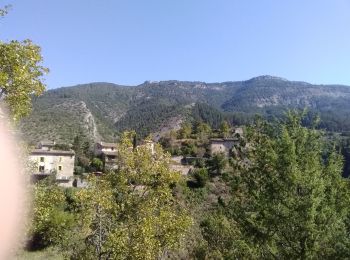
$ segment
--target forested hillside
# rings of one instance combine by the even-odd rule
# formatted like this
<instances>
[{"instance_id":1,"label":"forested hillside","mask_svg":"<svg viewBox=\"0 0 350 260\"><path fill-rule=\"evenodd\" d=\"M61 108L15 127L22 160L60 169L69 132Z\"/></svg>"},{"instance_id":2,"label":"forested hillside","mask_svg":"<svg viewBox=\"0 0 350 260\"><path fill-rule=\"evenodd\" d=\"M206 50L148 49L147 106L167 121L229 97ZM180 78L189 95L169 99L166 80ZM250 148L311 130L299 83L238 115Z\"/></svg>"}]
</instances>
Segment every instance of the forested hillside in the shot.
<instances>
[{"instance_id":1,"label":"forested hillside","mask_svg":"<svg viewBox=\"0 0 350 260\"><path fill-rule=\"evenodd\" d=\"M248 121L257 113L269 118L281 115L286 109L307 107L312 114L321 114L321 120L320 127L335 131L350 131L350 125L350 87L335 85L315 85L303 82L290 81L276 77L266 76L261 76L246 81L215 83L171 81L151 82L147 81L139 86L124 86L108 83L94 83L56 89L48 91L41 96L33 99L33 113L21 122L21 128L26 140L33 143L43 139L53 139L64 142L71 142L76 134L83 133L93 140L102 139L113 142L121 131L134 129L142 137L159 130L166 122L175 117L185 120L203 120L215 128L225 119L233 124L243 124Z\"/></svg>"}]
</instances>

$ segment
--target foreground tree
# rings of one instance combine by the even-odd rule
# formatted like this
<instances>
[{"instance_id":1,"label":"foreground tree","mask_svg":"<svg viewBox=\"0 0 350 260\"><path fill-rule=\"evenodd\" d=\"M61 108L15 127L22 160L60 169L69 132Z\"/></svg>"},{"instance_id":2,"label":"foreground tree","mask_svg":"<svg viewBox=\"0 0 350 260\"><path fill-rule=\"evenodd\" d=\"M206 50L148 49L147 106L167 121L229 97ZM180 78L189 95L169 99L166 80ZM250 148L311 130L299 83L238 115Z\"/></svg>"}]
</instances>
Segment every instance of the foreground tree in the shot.
<instances>
[{"instance_id":1,"label":"foreground tree","mask_svg":"<svg viewBox=\"0 0 350 260\"><path fill-rule=\"evenodd\" d=\"M346 229L346 220L348 212L349 198L349 189L347 181L342 178L342 157L332 149L327 149L323 138L319 131L301 126L301 116L297 113L289 112L286 121L275 127L259 121L249 136L250 150L243 163L238 164L239 175L233 183L234 195L229 208L229 217L237 223L245 242L253 252L250 258L281 259L314 259L349 258L349 236Z\"/></svg>"},{"instance_id":2,"label":"foreground tree","mask_svg":"<svg viewBox=\"0 0 350 260\"><path fill-rule=\"evenodd\" d=\"M191 218L187 215L185 210L180 208L172 192L172 188L179 180L179 174L169 169L169 157L157 146L153 155L147 146L132 149L132 135L126 134L122 139L118 152L118 169L116 173L112 172L101 177L91 177L87 188L78 192L77 199L80 209L82 228L87 246L77 255L77 259L83 256L87 259L152 259L165 257L168 251L177 247L186 233L191 223Z\"/></svg>"},{"instance_id":3,"label":"foreground tree","mask_svg":"<svg viewBox=\"0 0 350 260\"><path fill-rule=\"evenodd\" d=\"M32 94L39 95L45 90L45 85L43 82L43 77L49 70L42 66L42 59L40 47L34 44L29 40L4 42L0 40L0 120L3 106L8 109L13 120L16 121L30 112ZM56 186L48 182L40 182L33 186L33 225L27 229L30 237L28 245L31 249L44 247L50 244L60 243L64 233L62 227L70 222L71 218L60 210L64 202L64 197L62 191ZM8 5L0 8L0 18L4 17L12 7ZM29 168L33 167L29 161L25 164ZM23 150L25 150L24 144L19 143Z\"/></svg>"},{"instance_id":4,"label":"foreground tree","mask_svg":"<svg viewBox=\"0 0 350 260\"><path fill-rule=\"evenodd\" d=\"M13 118L15 121L28 114L31 108L31 94L40 95L45 89L45 85L43 82L43 77L49 70L42 65L42 59L40 47L34 44L29 40L25 40L21 42L13 40L9 42L4 42L0 41L0 103L5 102L9 109ZM6 6L0 10L0 17L6 15L10 6Z\"/></svg>"},{"instance_id":5,"label":"foreground tree","mask_svg":"<svg viewBox=\"0 0 350 260\"><path fill-rule=\"evenodd\" d=\"M48 246L65 244L69 239L68 232L74 225L74 215L64 210L65 206L65 196L63 190L56 185L55 181L50 179L40 181L33 186L33 215L32 224L29 230L29 234L28 249L33 250L41 249Z\"/></svg>"}]
</instances>

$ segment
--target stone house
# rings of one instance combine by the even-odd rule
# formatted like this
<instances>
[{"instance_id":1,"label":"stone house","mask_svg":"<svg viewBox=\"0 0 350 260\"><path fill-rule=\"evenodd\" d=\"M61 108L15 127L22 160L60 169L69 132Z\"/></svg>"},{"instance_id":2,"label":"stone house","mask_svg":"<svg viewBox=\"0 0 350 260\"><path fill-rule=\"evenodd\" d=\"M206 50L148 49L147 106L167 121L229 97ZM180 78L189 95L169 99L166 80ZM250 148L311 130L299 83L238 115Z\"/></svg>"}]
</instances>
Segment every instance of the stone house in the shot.
<instances>
[{"instance_id":1,"label":"stone house","mask_svg":"<svg viewBox=\"0 0 350 260\"><path fill-rule=\"evenodd\" d=\"M104 169L105 167L114 168L116 167L117 155L118 154L117 147L118 146L116 143L112 143L102 142L103 141L96 143L94 149L94 154L102 159L104 165Z\"/></svg>"},{"instance_id":2,"label":"stone house","mask_svg":"<svg viewBox=\"0 0 350 260\"><path fill-rule=\"evenodd\" d=\"M104 153L105 152L113 152L117 151L117 143L112 143L102 142L103 141L96 143L95 146L94 151L95 155L100 155Z\"/></svg>"},{"instance_id":3,"label":"stone house","mask_svg":"<svg viewBox=\"0 0 350 260\"><path fill-rule=\"evenodd\" d=\"M68 187L72 186L73 179L74 169L75 154L73 150L66 151L62 150L57 150L53 149L55 142L40 142L36 149L32 150L29 155L30 162L33 162L33 173L35 179L41 179L46 177L50 175L56 174L56 181L62 186Z\"/></svg>"},{"instance_id":4,"label":"stone house","mask_svg":"<svg viewBox=\"0 0 350 260\"><path fill-rule=\"evenodd\" d=\"M211 139L210 140L210 149L211 155L213 155L217 153L221 153L226 154L224 155L228 157L230 156L235 145L239 144L239 139L237 138L215 138Z\"/></svg>"},{"instance_id":5,"label":"stone house","mask_svg":"<svg viewBox=\"0 0 350 260\"><path fill-rule=\"evenodd\" d=\"M46 150L50 150L54 149L54 148L56 144L56 142L54 141L40 141L37 145L37 149Z\"/></svg>"},{"instance_id":6,"label":"stone house","mask_svg":"<svg viewBox=\"0 0 350 260\"><path fill-rule=\"evenodd\" d=\"M243 137L243 128L239 127L237 128L235 128L234 131L234 136L237 137Z\"/></svg>"},{"instance_id":7,"label":"stone house","mask_svg":"<svg viewBox=\"0 0 350 260\"><path fill-rule=\"evenodd\" d=\"M188 174L194 167L191 165L184 165L182 164L183 158L182 156L172 156L171 159L170 164L169 166L171 170L175 171L180 172L181 175L188 175Z\"/></svg>"}]
</instances>

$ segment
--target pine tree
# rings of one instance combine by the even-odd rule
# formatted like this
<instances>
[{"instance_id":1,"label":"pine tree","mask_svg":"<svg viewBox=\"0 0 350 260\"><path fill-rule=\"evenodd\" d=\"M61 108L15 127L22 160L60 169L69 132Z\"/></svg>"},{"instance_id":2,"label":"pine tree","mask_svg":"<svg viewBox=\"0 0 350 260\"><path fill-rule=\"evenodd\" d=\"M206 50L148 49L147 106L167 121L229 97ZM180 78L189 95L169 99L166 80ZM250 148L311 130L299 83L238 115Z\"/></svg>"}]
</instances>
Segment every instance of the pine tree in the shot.
<instances>
[{"instance_id":1,"label":"pine tree","mask_svg":"<svg viewBox=\"0 0 350 260\"><path fill-rule=\"evenodd\" d=\"M326 149L325 142L320 131L301 126L301 115L290 111L286 121L275 127L259 121L248 138L250 150L244 161L238 164L239 173L233 184L234 195L230 205L230 218L237 222L245 242L253 251L251 258L306 259L340 258L349 257L348 236L345 224L349 202L349 190L347 182L341 177L343 164L341 156L332 149Z\"/></svg>"}]
</instances>

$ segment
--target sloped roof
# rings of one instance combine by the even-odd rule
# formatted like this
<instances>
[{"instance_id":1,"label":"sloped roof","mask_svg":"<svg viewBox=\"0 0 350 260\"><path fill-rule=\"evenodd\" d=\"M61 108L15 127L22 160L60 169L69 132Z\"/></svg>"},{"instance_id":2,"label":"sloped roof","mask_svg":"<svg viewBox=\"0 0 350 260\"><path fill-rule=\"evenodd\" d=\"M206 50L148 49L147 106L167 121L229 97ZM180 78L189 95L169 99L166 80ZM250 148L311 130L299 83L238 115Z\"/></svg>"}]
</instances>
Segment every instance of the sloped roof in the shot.
<instances>
[{"instance_id":1,"label":"sloped roof","mask_svg":"<svg viewBox=\"0 0 350 260\"><path fill-rule=\"evenodd\" d=\"M228 142L237 141L240 139L236 138L213 138L209 140L211 141L209 142Z\"/></svg>"},{"instance_id":2,"label":"sloped roof","mask_svg":"<svg viewBox=\"0 0 350 260\"><path fill-rule=\"evenodd\" d=\"M72 150L68 151L58 150L49 150L37 149L33 149L30 154L35 155L64 155L71 156L75 155L75 152Z\"/></svg>"},{"instance_id":3,"label":"sloped roof","mask_svg":"<svg viewBox=\"0 0 350 260\"><path fill-rule=\"evenodd\" d=\"M103 151L102 154L109 156L117 156L117 151Z\"/></svg>"},{"instance_id":4,"label":"sloped roof","mask_svg":"<svg viewBox=\"0 0 350 260\"><path fill-rule=\"evenodd\" d=\"M54 146L55 145L55 141L43 140L44 141L40 141L39 144L43 146Z\"/></svg>"},{"instance_id":5,"label":"sloped roof","mask_svg":"<svg viewBox=\"0 0 350 260\"><path fill-rule=\"evenodd\" d=\"M99 144L104 147L113 148L117 148L118 144L117 146L117 143L110 143L104 142L100 142Z\"/></svg>"}]
</instances>

